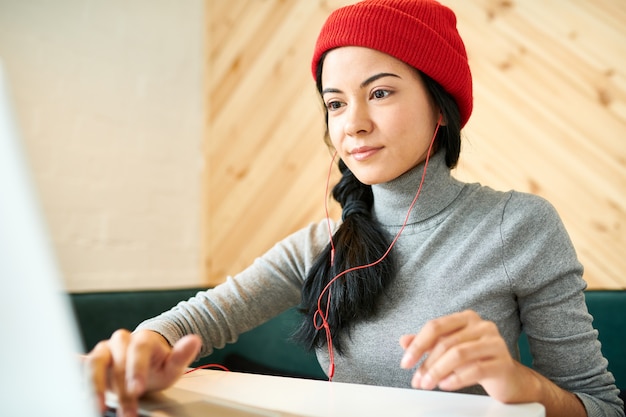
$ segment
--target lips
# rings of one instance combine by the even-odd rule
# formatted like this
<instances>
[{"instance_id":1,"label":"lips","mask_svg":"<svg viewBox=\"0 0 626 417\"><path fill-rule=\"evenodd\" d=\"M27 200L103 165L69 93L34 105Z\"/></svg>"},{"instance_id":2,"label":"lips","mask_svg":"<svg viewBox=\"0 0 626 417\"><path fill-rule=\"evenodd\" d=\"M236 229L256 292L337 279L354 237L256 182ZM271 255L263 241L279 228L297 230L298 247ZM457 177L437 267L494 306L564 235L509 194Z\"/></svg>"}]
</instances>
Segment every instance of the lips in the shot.
<instances>
[{"instance_id":1,"label":"lips","mask_svg":"<svg viewBox=\"0 0 626 417\"><path fill-rule=\"evenodd\" d=\"M355 148L350 151L350 155L357 161L363 161L373 156L380 151L383 147L371 147L366 146L362 147Z\"/></svg>"}]
</instances>

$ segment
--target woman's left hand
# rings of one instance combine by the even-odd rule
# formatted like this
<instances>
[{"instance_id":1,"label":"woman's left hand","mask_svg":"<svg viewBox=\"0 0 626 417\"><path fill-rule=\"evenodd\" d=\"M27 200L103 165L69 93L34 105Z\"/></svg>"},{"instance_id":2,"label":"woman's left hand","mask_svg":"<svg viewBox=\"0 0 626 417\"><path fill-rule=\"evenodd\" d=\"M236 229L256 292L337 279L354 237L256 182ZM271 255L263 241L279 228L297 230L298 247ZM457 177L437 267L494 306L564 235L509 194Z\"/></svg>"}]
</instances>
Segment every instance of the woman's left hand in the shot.
<instances>
[{"instance_id":1,"label":"woman's left hand","mask_svg":"<svg viewBox=\"0 0 626 417\"><path fill-rule=\"evenodd\" d=\"M525 390L520 386L525 376L529 376L525 367L511 357L506 344L493 322L484 320L474 311L467 310L429 321L418 334L401 336L400 344L405 351L401 364L402 368L409 369L415 366L423 356L427 355L423 363L416 371L412 380L412 387L429 390L438 387L443 390L456 390L473 385L480 384L490 396L503 402L521 402L528 393L528 385Z\"/></svg>"}]
</instances>

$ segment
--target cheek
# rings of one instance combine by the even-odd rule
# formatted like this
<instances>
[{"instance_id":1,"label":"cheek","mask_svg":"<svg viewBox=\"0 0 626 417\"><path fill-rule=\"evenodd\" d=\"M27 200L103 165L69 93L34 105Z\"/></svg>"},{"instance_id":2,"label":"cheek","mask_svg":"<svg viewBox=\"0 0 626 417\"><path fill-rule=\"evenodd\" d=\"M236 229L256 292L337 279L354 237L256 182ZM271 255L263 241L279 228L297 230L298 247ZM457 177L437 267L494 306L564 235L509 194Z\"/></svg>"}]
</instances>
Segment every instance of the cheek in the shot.
<instances>
[{"instance_id":1,"label":"cheek","mask_svg":"<svg viewBox=\"0 0 626 417\"><path fill-rule=\"evenodd\" d=\"M330 141L335 148L335 149L340 150L340 145L342 138L341 134L342 130L339 125L336 121L329 120L327 125L328 133Z\"/></svg>"}]
</instances>

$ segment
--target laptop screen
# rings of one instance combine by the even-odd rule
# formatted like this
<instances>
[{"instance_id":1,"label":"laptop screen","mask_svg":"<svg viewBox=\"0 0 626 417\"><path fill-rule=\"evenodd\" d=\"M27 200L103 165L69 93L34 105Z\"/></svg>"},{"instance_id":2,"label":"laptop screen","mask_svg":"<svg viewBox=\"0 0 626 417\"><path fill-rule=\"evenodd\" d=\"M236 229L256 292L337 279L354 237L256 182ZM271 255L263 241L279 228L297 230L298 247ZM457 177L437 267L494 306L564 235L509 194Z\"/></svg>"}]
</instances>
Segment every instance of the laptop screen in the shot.
<instances>
[{"instance_id":1,"label":"laptop screen","mask_svg":"<svg viewBox=\"0 0 626 417\"><path fill-rule=\"evenodd\" d=\"M0 283L0 334L2 350L0 357L0 414L10 416L98 416L86 381L81 374L78 354L81 350L78 333L49 242L37 202L35 192L12 109L6 74L0 61Z\"/></svg>"}]
</instances>

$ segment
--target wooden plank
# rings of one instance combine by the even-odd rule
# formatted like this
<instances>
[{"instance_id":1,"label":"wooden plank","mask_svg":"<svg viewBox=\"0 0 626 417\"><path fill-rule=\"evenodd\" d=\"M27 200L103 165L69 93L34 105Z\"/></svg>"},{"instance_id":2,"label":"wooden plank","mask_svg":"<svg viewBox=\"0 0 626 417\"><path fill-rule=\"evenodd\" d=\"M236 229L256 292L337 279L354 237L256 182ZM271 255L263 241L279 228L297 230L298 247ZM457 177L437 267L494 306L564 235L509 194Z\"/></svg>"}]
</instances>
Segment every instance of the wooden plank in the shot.
<instances>
[{"instance_id":1,"label":"wooden plank","mask_svg":"<svg viewBox=\"0 0 626 417\"><path fill-rule=\"evenodd\" d=\"M465 131L460 165L453 174L466 181L477 181L501 190L514 189L538 194L548 199L558 209L586 268L584 277L592 288L626 288L626 164L626 24L626 1L555 0L550 2L526 2L482 0L444 0L457 13L459 29L467 45L474 81L475 111ZM222 1L207 0L207 134L205 156L203 255L206 283L214 284L244 268L279 239L313 221L324 219L324 188L330 156L323 142L322 112L310 74L309 63L317 32L330 11L349 1L249 0ZM334 216L340 214L336 204L330 208Z\"/></svg>"}]
</instances>

